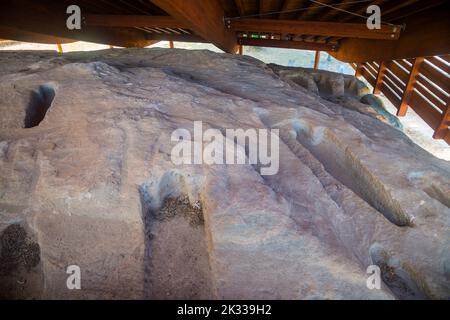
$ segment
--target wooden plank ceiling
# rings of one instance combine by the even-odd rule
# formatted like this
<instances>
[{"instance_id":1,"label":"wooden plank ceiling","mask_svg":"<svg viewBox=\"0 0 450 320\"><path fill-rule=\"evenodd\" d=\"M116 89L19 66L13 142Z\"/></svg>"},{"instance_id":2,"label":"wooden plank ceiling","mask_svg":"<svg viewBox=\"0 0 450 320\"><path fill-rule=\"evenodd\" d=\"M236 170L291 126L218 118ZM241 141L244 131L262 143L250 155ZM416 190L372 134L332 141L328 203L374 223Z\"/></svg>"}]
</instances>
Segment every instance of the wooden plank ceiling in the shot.
<instances>
[{"instance_id":1,"label":"wooden plank ceiling","mask_svg":"<svg viewBox=\"0 0 450 320\"><path fill-rule=\"evenodd\" d=\"M239 44L329 51L343 61L354 62L445 54L450 52L450 13L448 0L241 0L67 0L58 1L42 0L5 0L0 3L0 36L4 38L37 41L41 33L43 42L61 39L61 43L72 40L84 40L120 46L133 46L142 47L160 40L210 42L225 51L235 53ZM80 5L83 18L83 30L68 30L65 26L67 5ZM380 6L384 24L380 30L370 30L366 28L366 8L373 4Z\"/></svg>"}]
</instances>

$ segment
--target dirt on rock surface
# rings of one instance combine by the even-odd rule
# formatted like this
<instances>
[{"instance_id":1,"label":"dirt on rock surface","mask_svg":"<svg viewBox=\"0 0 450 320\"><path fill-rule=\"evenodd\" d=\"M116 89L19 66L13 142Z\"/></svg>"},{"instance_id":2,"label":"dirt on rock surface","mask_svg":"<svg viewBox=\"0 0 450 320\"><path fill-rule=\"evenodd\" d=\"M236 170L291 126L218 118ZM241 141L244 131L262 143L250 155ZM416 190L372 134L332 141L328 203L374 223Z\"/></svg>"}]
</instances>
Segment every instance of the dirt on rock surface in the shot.
<instances>
[{"instance_id":1,"label":"dirt on rock surface","mask_svg":"<svg viewBox=\"0 0 450 320\"><path fill-rule=\"evenodd\" d=\"M187 196L180 197L165 199L162 207L153 214L147 211L146 223L150 224L149 233L145 235L148 253L147 260L147 276L146 283L148 287L149 299L214 299L210 270L207 242L204 227L203 214L200 204L191 205Z\"/></svg>"},{"instance_id":2,"label":"dirt on rock surface","mask_svg":"<svg viewBox=\"0 0 450 320\"><path fill-rule=\"evenodd\" d=\"M0 52L0 231L2 235L1 264L6 271L21 265L19 273L2 273L8 297L63 299L133 299L137 298L172 299L214 298L223 299L389 299L450 298L450 208L450 164L433 156L412 142L396 125L396 120L370 106L350 100L348 93L361 90L350 78L322 75L313 80L299 70L285 72L249 57L200 51L156 49L116 49L93 52L77 52L58 55L51 52ZM173 131L182 128L193 133L194 121L202 121L204 129L279 129L279 171L273 175L262 175L257 165L175 164L170 156L174 146ZM381 266L383 283L380 291L367 288L367 267L374 264ZM82 290L68 290L66 269L71 265L80 266ZM40 109L31 117L33 106Z\"/></svg>"},{"instance_id":3,"label":"dirt on rock surface","mask_svg":"<svg viewBox=\"0 0 450 320\"><path fill-rule=\"evenodd\" d=\"M40 249L39 244L34 241L23 227L19 224L14 223L9 225L1 232L0 237L0 298L4 299L33 297L33 293L24 287L32 287L36 285L33 280L27 283L30 275L39 281L40 275L38 271L38 266L40 262Z\"/></svg>"},{"instance_id":4,"label":"dirt on rock surface","mask_svg":"<svg viewBox=\"0 0 450 320\"><path fill-rule=\"evenodd\" d=\"M27 234L24 228L17 224L11 224L2 232L0 240L1 245L0 268L0 274L8 274L12 272L16 269L22 266L28 271L37 265L40 260L40 249L38 244L30 240L27 236Z\"/></svg>"}]
</instances>

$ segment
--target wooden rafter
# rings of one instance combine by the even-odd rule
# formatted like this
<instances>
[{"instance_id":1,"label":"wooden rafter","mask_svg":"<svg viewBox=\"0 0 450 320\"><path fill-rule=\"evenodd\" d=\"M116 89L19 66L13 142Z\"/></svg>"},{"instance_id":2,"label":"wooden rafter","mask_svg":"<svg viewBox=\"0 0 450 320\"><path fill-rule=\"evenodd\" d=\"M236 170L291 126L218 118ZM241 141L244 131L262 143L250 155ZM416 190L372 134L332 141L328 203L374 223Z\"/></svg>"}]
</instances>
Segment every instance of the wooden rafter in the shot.
<instances>
[{"instance_id":1,"label":"wooden rafter","mask_svg":"<svg viewBox=\"0 0 450 320\"><path fill-rule=\"evenodd\" d=\"M382 12L384 16L388 15L397 11L403 8L420 1L421 0L406 0L402 1L394 1L386 3L386 5L382 7Z\"/></svg>"},{"instance_id":2,"label":"wooden rafter","mask_svg":"<svg viewBox=\"0 0 450 320\"><path fill-rule=\"evenodd\" d=\"M156 5L178 21L189 26L189 29L226 52L233 53L237 53L236 35L232 32L224 27L224 12L222 7L217 0L210 0L206 1L198 0L192 0L188 1L182 0L150 0Z\"/></svg>"},{"instance_id":3,"label":"wooden rafter","mask_svg":"<svg viewBox=\"0 0 450 320\"><path fill-rule=\"evenodd\" d=\"M245 9L244 5L245 5L243 0L234 0L237 10L239 14L239 16L244 16L245 14Z\"/></svg>"},{"instance_id":4,"label":"wooden rafter","mask_svg":"<svg viewBox=\"0 0 450 320\"><path fill-rule=\"evenodd\" d=\"M323 5L309 1L308 0L309 4L308 10L301 11L296 19L301 20L312 20L312 18L317 17L325 10L330 9ZM322 0L321 3L325 4L329 4L332 0Z\"/></svg>"},{"instance_id":5,"label":"wooden rafter","mask_svg":"<svg viewBox=\"0 0 450 320\"><path fill-rule=\"evenodd\" d=\"M279 19L281 20L286 19L290 19L295 18L295 16L299 14L294 12L288 12L295 9L303 8L310 1L308 0L284 0L280 10L281 11L285 13L279 13L278 18Z\"/></svg>"},{"instance_id":6,"label":"wooden rafter","mask_svg":"<svg viewBox=\"0 0 450 320\"><path fill-rule=\"evenodd\" d=\"M196 35L186 34L161 33L147 33L145 37L146 37L147 40L164 41L188 42L190 42L207 43L208 42L201 37Z\"/></svg>"},{"instance_id":7,"label":"wooden rafter","mask_svg":"<svg viewBox=\"0 0 450 320\"><path fill-rule=\"evenodd\" d=\"M75 40L80 40L113 45L124 47L145 47L155 42L145 38L145 33L139 30L130 28L108 28L91 26L85 27L80 30L69 30L66 26L66 8L63 3L55 3L51 6L29 0L15 0L13 1L5 1L0 4L0 26L4 26L16 29L25 32L31 32L40 34L44 36L58 37Z\"/></svg>"},{"instance_id":8,"label":"wooden rafter","mask_svg":"<svg viewBox=\"0 0 450 320\"><path fill-rule=\"evenodd\" d=\"M412 15L428 10L434 7L446 4L448 5L448 0L428 0L424 3L423 1L413 3L415 4L410 3L408 7L403 8L400 10L394 11L390 13L383 16L386 21L393 22L400 21L406 17ZM382 7L382 12L384 10Z\"/></svg>"},{"instance_id":9,"label":"wooden rafter","mask_svg":"<svg viewBox=\"0 0 450 320\"><path fill-rule=\"evenodd\" d=\"M259 14L265 15L262 17L267 18L273 17L276 15L269 15L268 13L274 12L280 10L280 5L281 1L275 0L259 0Z\"/></svg>"},{"instance_id":10,"label":"wooden rafter","mask_svg":"<svg viewBox=\"0 0 450 320\"><path fill-rule=\"evenodd\" d=\"M96 26L113 27L148 27L171 28L189 28L188 24L179 21L169 16L160 16L138 15L110 15L88 14L83 15L84 21L86 25Z\"/></svg>"}]
</instances>

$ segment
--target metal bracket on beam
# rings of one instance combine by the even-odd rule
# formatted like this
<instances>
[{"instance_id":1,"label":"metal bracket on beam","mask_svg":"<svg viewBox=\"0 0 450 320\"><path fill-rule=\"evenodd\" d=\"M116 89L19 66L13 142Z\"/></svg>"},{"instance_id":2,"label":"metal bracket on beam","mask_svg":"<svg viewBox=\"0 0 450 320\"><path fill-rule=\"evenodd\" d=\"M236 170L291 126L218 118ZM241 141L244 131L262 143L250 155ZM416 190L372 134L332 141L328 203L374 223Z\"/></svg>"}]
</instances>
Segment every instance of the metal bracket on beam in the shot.
<instances>
[{"instance_id":1,"label":"metal bracket on beam","mask_svg":"<svg viewBox=\"0 0 450 320\"><path fill-rule=\"evenodd\" d=\"M319 43L313 42L309 42L289 40L281 40L265 39L243 38L238 38L238 44L241 45L251 46L268 47L283 48L292 49L321 51L334 52L338 50L339 46L336 44Z\"/></svg>"},{"instance_id":2,"label":"metal bracket on beam","mask_svg":"<svg viewBox=\"0 0 450 320\"><path fill-rule=\"evenodd\" d=\"M359 23L343 23L335 22L313 21L285 20L263 19L241 18L243 19L229 19L225 21L226 28L234 31L241 32L269 33L306 35L332 37L355 38L370 39L395 40L399 38L402 27L397 25L389 26L384 25L379 29L369 30L365 24Z\"/></svg>"}]
</instances>

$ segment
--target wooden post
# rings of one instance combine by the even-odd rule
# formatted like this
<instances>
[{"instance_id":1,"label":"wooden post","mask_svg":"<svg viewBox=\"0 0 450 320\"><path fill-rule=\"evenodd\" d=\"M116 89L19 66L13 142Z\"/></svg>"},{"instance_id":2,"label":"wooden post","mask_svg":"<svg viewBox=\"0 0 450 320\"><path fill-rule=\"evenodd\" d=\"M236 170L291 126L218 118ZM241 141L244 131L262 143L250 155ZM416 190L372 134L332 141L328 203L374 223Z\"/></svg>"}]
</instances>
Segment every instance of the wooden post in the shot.
<instances>
[{"instance_id":1,"label":"wooden post","mask_svg":"<svg viewBox=\"0 0 450 320\"><path fill-rule=\"evenodd\" d=\"M386 66L385 62L380 62L377 76L376 83L373 90L373 94L379 94L381 91L381 86L383 82L384 75L386 70Z\"/></svg>"},{"instance_id":2,"label":"wooden post","mask_svg":"<svg viewBox=\"0 0 450 320\"><path fill-rule=\"evenodd\" d=\"M112 49L114 48L113 45L109 45L109 48Z\"/></svg>"},{"instance_id":3,"label":"wooden post","mask_svg":"<svg viewBox=\"0 0 450 320\"><path fill-rule=\"evenodd\" d=\"M320 59L320 51L317 50L315 54L314 66L314 70L317 70L319 65Z\"/></svg>"},{"instance_id":4,"label":"wooden post","mask_svg":"<svg viewBox=\"0 0 450 320\"><path fill-rule=\"evenodd\" d=\"M424 60L424 58L422 57L417 57L414 61L412 69L404 92L403 95L397 114L397 116L405 116L407 111L409 100L410 97L414 89L415 84L416 82L416 78L419 73L419 71L420 67Z\"/></svg>"},{"instance_id":5,"label":"wooden post","mask_svg":"<svg viewBox=\"0 0 450 320\"><path fill-rule=\"evenodd\" d=\"M174 47L174 43L171 39L169 42L169 46L172 50Z\"/></svg>"},{"instance_id":6,"label":"wooden post","mask_svg":"<svg viewBox=\"0 0 450 320\"><path fill-rule=\"evenodd\" d=\"M61 44L59 43L57 43L57 50L59 54L62 54L63 53L63 49Z\"/></svg>"},{"instance_id":7,"label":"wooden post","mask_svg":"<svg viewBox=\"0 0 450 320\"><path fill-rule=\"evenodd\" d=\"M355 73L355 77L360 77L361 75L361 69L363 65L364 64L358 63L356 65Z\"/></svg>"},{"instance_id":8,"label":"wooden post","mask_svg":"<svg viewBox=\"0 0 450 320\"><path fill-rule=\"evenodd\" d=\"M443 113L440 125L439 126L436 130L433 136L434 139L441 139L445 138L446 135L449 130L448 128L450 124L450 97L449 99L446 106L446 112Z\"/></svg>"},{"instance_id":9,"label":"wooden post","mask_svg":"<svg viewBox=\"0 0 450 320\"><path fill-rule=\"evenodd\" d=\"M240 45L238 47L238 53L239 55L243 55L243 47L244 46Z\"/></svg>"}]
</instances>

